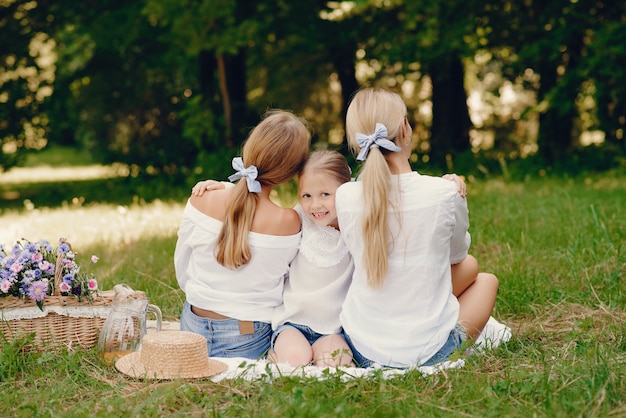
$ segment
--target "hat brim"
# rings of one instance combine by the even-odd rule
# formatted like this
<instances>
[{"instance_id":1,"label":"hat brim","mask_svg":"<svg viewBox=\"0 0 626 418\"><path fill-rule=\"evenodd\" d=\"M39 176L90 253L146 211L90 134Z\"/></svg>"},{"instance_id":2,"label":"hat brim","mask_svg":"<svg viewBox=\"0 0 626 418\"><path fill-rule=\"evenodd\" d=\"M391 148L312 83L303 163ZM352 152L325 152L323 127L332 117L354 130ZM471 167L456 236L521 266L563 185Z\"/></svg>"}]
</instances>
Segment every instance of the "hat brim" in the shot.
<instances>
[{"instance_id":1,"label":"hat brim","mask_svg":"<svg viewBox=\"0 0 626 418\"><path fill-rule=\"evenodd\" d=\"M170 380L175 379L194 379L207 378L223 372L228 369L228 365L220 361L208 358L206 364L197 365L193 370L183 370L179 371L168 369L161 369L149 370L140 361L141 352L133 352L118 359L115 364L116 369L122 373L134 378L143 379Z\"/></svg>"}]
</instances>

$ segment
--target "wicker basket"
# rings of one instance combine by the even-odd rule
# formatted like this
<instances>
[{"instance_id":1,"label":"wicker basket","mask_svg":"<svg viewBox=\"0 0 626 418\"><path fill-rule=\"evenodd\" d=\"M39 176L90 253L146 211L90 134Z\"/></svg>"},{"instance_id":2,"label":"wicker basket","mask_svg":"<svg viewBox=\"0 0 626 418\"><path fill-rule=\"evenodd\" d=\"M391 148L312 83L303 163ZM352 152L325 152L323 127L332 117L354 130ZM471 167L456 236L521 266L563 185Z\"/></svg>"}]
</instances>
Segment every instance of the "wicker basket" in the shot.
<instances>
[{"instance_id":1,"label":"wicker basket","mask_svg":"<svg viewBox=\"0 0 626 418\"><path fill-rule=\"evenodd\" d=\"M75 296L61 296L59 289L62 280L61 273L62 256L58 256L54 284L54 295L45 297L43 303L43 311L37 306L36 302L30 299L11 296L0 298L0 331L9 342L13 342L16 338L34 333L34 348L40 350L46 348L62 346L70 348L78 346L88 349L93 347L97 342L100 331L111 307L113 298L113 291L102 292L90 301L84 296L80 300Z\"/></svg>"}]
</instances>

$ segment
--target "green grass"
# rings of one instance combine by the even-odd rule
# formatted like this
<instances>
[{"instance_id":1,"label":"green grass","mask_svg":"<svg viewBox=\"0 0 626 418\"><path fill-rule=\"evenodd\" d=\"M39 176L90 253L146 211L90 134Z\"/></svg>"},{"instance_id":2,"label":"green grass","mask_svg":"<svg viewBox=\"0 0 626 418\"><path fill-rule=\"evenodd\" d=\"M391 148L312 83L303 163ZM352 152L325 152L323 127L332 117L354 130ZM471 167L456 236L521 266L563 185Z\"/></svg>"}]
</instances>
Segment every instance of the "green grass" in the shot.
<instances>
[{"instance_id":1,"label":"green grass","mask_svg":"<svg viewBox=\"0 0 626 418\"><path fill-rule=\"evenodd\" d=\"M42 150L29 153L23 166L27 168L31 168L43 166L47 166L56 168L63 167L75 167L88 166L93 164L93 159L89 152L80 150L76 147L56 145L48 145Z\"/></svg>"},{"instance_id":2,"label":"green grass","mask_svg":"<svg viewBox=\"0 0 626 418\"><path fill-rule=\"evenodd\" d=\"M24 341L4 342L0 354L1 416L314 416L417 416L527 417L626 416L626 218L623 206L626 184L622 171L571 179L532 179L516 184L495 179L468 184L473 253L484 270L494 272L501 281L495 316L512 327L514 335L510 343L467 359L465 367L425 377L414 371L389 380L378 376L343 381L336 375L322 381L305 378L280 378L249 382L241 380L213 383L207 380L150 383L128 379L100 362L95 350L32 352L23 350ZM5 209L0 218L0 242L6 243L23 236L30 239L66 237L85 260L92 254L100 255L100 262L89 269L99 276L101 288L108 289L121 282L146 291L151 302L160 306L166 319L177 319L184 296L176 284L172 261L178 223L184 201L146 200L139 196L129 203L68 202L57 208Z\"/></svg>"}]
</instances>

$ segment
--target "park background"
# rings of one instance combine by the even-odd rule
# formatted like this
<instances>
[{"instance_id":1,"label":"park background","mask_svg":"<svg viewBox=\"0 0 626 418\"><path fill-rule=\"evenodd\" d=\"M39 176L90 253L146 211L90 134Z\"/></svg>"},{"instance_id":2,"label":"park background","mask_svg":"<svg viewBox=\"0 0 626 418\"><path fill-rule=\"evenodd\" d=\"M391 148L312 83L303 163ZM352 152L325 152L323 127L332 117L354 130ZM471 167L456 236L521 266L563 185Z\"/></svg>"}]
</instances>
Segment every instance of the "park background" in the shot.
<instances>
[{"instance_id":1,"label":"park background","mask_svg":"<svg viewBox=\"0 0 626 418\"><path fill-rule=\"evenodd\" d=\"M0 243L7 244L22 237L33 240L66 237L82 255L98 254L102 260L92 268L105 290L122 281L145 291L170 320L178 317L184 296L176 286L172 260L179 217L192 185L204 178L225 179L231 172L230 161L265 110L276 107L294 110L312 123L314 149L338 149L357 170L345 144L343 117L349 98L360 86L373 85L397 91L406 101L414 131L412 164L423 173L437 175L451 171L465 176L469 190L472 250L485 270L496 272L502 283L495 315L514 329L513 341L489 353L471 358L463 369L426 377L414 372L389 381L378 376L346 383L332 376L324 382L285 378L269 382L162 382L157 385L130 381L100 363L94 351L23 352L24 341L2 343L0 381L8 416L174 415L321 416L464 416L626 416L625 216L626 34L626 1L560 1L320 1L148 0L134 1L0 0ZM294 184L279 189L274 197L286 206L295 203Z\"/></svg>"}]
</instances>

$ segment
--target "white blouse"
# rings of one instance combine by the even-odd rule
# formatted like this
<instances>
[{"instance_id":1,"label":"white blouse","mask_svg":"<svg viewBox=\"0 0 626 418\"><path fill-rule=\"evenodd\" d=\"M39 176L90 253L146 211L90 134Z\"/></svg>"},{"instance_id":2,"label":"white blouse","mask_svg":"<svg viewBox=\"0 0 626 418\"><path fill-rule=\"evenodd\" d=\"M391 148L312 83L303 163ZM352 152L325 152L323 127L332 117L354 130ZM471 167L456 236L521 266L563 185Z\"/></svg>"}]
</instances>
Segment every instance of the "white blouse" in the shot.
<instances>
[{"instance_id":1,"label":"white blouse","mask_svg":"<svg viewBox=\"0 0 626 418\"><path fill-rule=\"evenodd\" d=\"M252 256L250 262L234 270L223 267L215 260L214 247L223 223L201 212L188 202L184 210L179 230L174 256L175 269L178 283L190 304L199 308L213 311L223 315L241 320L271 322L275 307L281 304L285 276L289 270L289 265L297 253L301 234L286 236L274 236L251 232L248 238Z\"/></svg>"},{"instance_id":2,"label":"white blouse","mask_svg":"<svg viewBox=\"0 0 626 418\"><path fill-rule=\"evenodd\" d=\"M470 243L468 210L466 200L460 197L453 182L412 172L392 177L391 199L396 205L389 207L388 223L393 241L389 251L389 268L386 280L380 290L368 286L363 256L365 245L362 234L363 209L368 203L363 200L362 183L358 181L341 185L336 194L336 206L341 235L354 259L355 269L351 286L346 297L340 318L342 326L359 352L367 358L383 365L398 367L407 367L425 362L442 347L458 320L459 304L451 292L451 264L462 261L467 255Z\"/></svg>"},{"instance_id":3,"label":"white blouse","mask_svg":"<svg viewBox=\"0 0 626 418\"><path fill-rule=\"evenodd\" d=\"M291 264L288 280L286 281L283 293L283 304L276 308L272 322L273 330L286 322L304 325L321 334L331 334L339 332L340 328L339 316L342 304L352 277L353 265L352 259L344 243L340 238L340 232L330 226L322 227L317 225L305 214L300 206L296 206L295 210L299 213L302 219L302 236L298 254Z\"/></svg>"}]
</instances>

